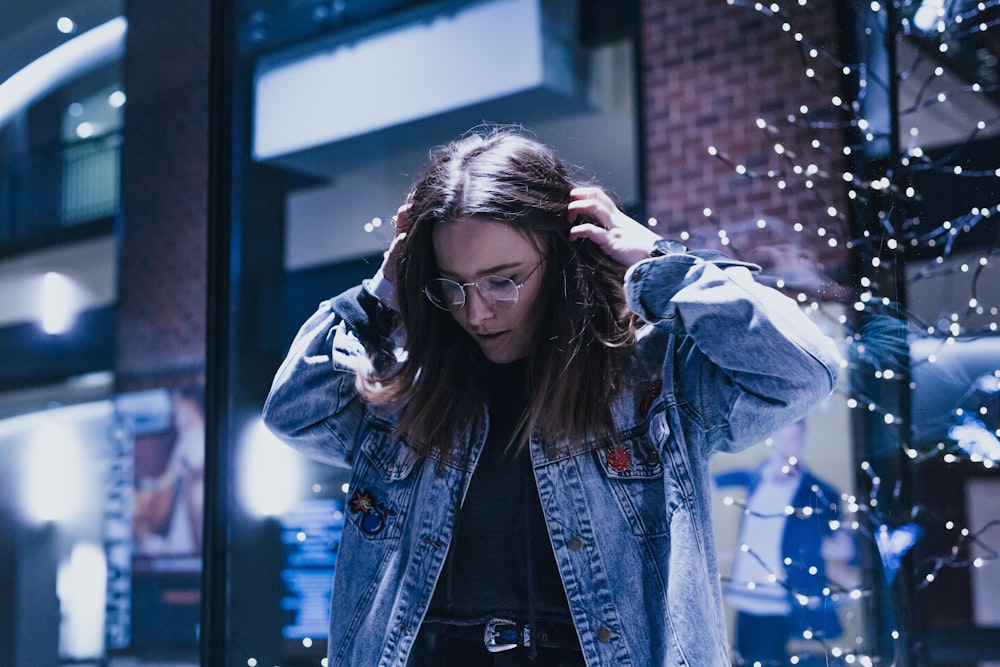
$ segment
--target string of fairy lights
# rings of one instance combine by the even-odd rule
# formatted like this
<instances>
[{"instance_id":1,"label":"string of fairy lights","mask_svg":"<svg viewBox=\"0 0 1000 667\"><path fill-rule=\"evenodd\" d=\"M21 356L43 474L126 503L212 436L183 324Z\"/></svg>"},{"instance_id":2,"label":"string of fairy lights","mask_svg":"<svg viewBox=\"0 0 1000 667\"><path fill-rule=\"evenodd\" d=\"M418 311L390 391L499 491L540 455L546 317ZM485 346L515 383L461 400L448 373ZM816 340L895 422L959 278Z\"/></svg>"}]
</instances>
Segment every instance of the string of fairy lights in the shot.
<instances>
[{"instance_id":1,"label":"string of fairy lights","mask_svg":"<svg viewBox=\"0 0 1000 667\"><path fill-rule=\"evenodd\" d=\"M955 345L996 337L1000 323L1000 293L997 268L1000 255L1000 154L989 165L971 164L966 157L977 141L997 135L1000 128L997 81L958 81L947 62L970 40L1000 28L1000 0L958 3L939 0L853 3L854 24L862 26L858 62L846 62L824 45L813 42L794 26L811 9L809 0L781 4L727 0L728 5L750 9L774 24L798 48L804 79L822 91L831 91L824 106L804 105L780 120L758 118L755 125L772 148L778 166L752 167L712 144L707 153L743 177L812 196L820 222L789 226L807 244L843 245L856 258L850 313L838 317L847 332L845 341L853 368L869 371L875 383L844 388L846 407L870 413L892 430L903 455L914 467L927 462L968 463L990 470L1000 465L1000 354L993 347L993 366L985 368L948 407L947 437L913 445L914 418L882 403L881 396L905 389L916 392L915 370L939 364ZM844 493L831 521L876 546L886 584L891 586L906 554L932 528L952 537L949 546L914 563L916 588L930 587L946 568L983 568L1000 559L1000 516L974 528L927 507L902 508L899 488L886 490L873 462L862 461L858 464L870 484L866 499ZM924 147L917 119L959 107L980 109L985 115L972 120L945 152ZM925 175L962 180L977 199L959 214L935 218L916 182ZM909 309L899 293L921 282L948 281L967 286L968 294L949 292L943 305L952 308L929 322ZM821 639L823 652L847 664L875 665L892 657L871 654L859 630L843 644ZM892 73L865 56L906 39L921 41L912 58L899 61ZM859 584L835 582L832 577L822 592L835 605L876 595ZM907 103L897 109L898 128L872 112L905 85ZM838 180L846 187L847 207L828 202L829 186ZM781 573L770 572L768 579L789 588L792 599L802 604L816 604L793 591ZM747 516L769 518L749 508L747 502L727 497L724 504L738 508ZM864 175L865 158L878 154L879 167ZM820 311L814 297L804 292L797 299ZM812 512L812 508L787 507L784 516ZM806 143L787 135L797 133L810 135ZM979 72L998 71L994 60ZM805 659L805 653L791 656L792 665ZM903 141L893 142L894 128ZM923 340L918 349L908 343ZM900 274L907 285L899 289Z\"/></svg>"}]
</instances>

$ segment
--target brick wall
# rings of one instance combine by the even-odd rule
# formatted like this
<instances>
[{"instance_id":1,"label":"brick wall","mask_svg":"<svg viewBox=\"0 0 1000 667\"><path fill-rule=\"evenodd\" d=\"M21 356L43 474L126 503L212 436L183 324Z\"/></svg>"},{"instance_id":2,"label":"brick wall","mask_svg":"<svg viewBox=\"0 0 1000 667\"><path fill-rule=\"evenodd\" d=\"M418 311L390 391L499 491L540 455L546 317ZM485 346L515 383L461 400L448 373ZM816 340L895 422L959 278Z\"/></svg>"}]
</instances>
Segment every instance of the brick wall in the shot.
<instances>
[{"instance_id":1,"label":"brick wall","mask_svg":"<svg viewBox=\"0 0 1000 667\"><path fill-rule=\"evenodd\" d=\"M815 66L818 82L807 79L795 32L803 33L806 41L836 55L838 48L835 2L811 2L805 8L793 5L790 32L783 32L780 21L770 20L749 7L731 6L724 0L681 2L674 0L642 0L642 40L647 156L648 214L658 219L661 233L670 237L686 229L696 233L697 242L712 244L721 229L726 229L733 241L728 251L762 260L756 248L792 238L822 264L827 275L842 274L846 263L846 223L829 217L826 209L831 202L843 212L846 191L840 176L842 137L839 131L801 130L785 120L805 103L823 121L837 118L829 99L840 92L840 77L833 64L820 58ZM815 188L806 188L803 177L791 175L784 190L778 187L777 179L753 180L740 175L706 150L711 146L752 170L791 169L774 150L775 139L769 139L755 123L759 117L773 124L782 144L795 152L802 166L813 163L830 177L814 177ZM762 216L804 225L803 233L769 233L758 230L755 221ZM835 152L833 157L809 146L815 137ZM822 237L816 233L821 226L830 233ZM830 236L837 237L837 247L829 246ZM744 236L738 232L742 226L752 230ZM703 214L706 206L713 211L710 219Z\"/></svg>"},{"instance_id":2,"label":"brick wall","mask_svg":"<svg viewBox=\"0 0 1000 667\"><path fill-rule=\"evenodd\" d=\"M206 352L206 326L208 162L209 3L198 0L134 0L127 3L128 29L124 82L127 98L122 159L123 187L122 214L117 375L121 392L145 387L202 384Z\"/></svg>"}]
</instances>

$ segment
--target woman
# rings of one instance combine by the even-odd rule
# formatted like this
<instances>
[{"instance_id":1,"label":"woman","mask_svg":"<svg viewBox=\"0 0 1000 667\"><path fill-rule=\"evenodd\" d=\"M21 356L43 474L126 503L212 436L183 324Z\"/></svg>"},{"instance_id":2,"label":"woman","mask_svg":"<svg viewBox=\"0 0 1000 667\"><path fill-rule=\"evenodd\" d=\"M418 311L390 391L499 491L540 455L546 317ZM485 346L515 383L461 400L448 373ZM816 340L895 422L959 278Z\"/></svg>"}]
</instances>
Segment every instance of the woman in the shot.
<instances>
[{"instance_id":1,"label":"woman","mask_svg":"<svg viewBox=\"0 0 1000 667\"><path fill-rule=\"evenodd\" d=\"M275 380L263 414L271 431L311 457L353 469L332 602L328 665L692 665L729 665L709 509L708 457L712 452L738 450L801 416L833 389L838 369L837 351L789 299L752 281L754 267L711 253L687 252L625 215L602 189L577 185L553 150L507 129L471 135L437 150L396 218L396 235L375 278L327 302L304 324Z\"/></svg>"}]
</instances>

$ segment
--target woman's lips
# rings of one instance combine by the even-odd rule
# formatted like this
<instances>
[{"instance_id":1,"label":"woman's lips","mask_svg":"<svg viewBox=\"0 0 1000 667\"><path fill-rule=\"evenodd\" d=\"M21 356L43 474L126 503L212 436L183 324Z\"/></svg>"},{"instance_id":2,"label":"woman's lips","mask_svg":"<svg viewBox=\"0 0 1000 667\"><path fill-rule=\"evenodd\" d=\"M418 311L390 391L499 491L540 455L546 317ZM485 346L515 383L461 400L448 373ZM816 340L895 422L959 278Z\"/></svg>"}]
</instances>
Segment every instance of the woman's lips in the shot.
<instances>
[{"instance_id":1,"label":"woman's lips","mask_svg":"<svg viewBox=\"0 0 1000 667\"><path fill-rule=\"evenodd\" d=\"M499 331L501 332L481 333L476 334L476 338L482 342L486 343L490 343L498 340L508 333L507 331Z\"/></svg>"}]
</instances>

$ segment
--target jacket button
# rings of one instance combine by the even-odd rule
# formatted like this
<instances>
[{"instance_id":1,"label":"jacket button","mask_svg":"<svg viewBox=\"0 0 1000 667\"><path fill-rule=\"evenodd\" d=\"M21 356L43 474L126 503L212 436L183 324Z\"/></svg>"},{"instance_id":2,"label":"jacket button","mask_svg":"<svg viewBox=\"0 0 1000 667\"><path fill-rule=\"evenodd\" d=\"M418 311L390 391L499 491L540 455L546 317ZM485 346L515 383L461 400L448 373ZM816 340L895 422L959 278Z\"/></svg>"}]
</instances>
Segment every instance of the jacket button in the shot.
<instances>
[{"instance_id":1,"label":"jacket button","mask_svg":"<svg viewBox=\"0 0 1000 667\"><path fill-rule=\"evenodd\" d=\"M583 540L579 537L573 537L569 542L569 548L574 551L578 551L582 549L584 545Z\"/></svg>"},{"instance_id":2,"label":"jacket button","mask_svg":"<svg viewBox=\"0 0 1000 667\"><path fill-rule=\"evenodd\" d=\"M608 642L611 638L612 633L610 629L606 627L601 627L597 633L597 637L600 642Z\"/></svg>"}]
</instances>

